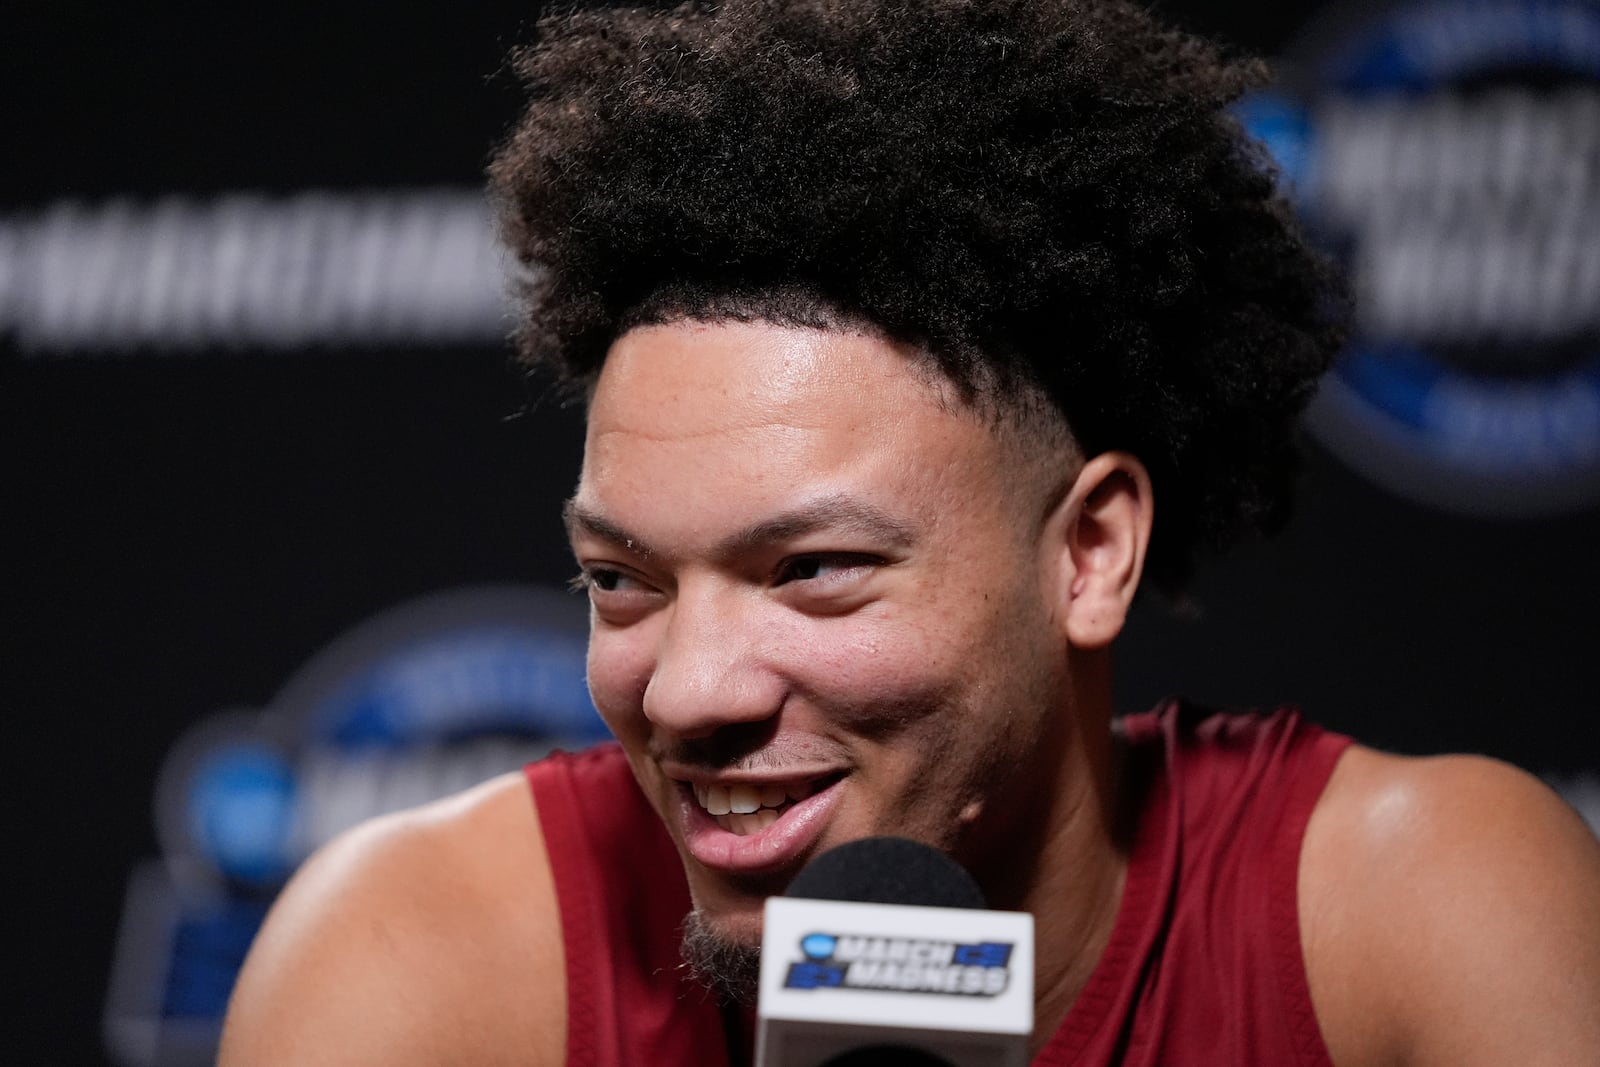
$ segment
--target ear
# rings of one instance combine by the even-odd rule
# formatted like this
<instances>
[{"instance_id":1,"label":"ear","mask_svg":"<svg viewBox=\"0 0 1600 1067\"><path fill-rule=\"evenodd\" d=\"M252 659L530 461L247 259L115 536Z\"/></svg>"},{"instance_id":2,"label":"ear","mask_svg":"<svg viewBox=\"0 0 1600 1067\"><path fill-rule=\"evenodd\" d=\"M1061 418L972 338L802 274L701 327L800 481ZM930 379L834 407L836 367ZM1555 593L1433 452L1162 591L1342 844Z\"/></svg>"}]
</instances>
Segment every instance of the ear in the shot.
<instances>
[{"instance_id":1,"label":"ear","mask_svg":"<svg viewBox=\"0 0 1600 1067\"><path fill-rule=\"evenodd\" d=\"M1082 649L1106 648L1122 629L1140 579L1151 532L1153 501L1148 472L1137 458L1125 452L1107 452L1087 461L1060 505L1052 526L1056 533L1063 602L1057 605L1070 646Z\"/></svg>"}]
</instances>

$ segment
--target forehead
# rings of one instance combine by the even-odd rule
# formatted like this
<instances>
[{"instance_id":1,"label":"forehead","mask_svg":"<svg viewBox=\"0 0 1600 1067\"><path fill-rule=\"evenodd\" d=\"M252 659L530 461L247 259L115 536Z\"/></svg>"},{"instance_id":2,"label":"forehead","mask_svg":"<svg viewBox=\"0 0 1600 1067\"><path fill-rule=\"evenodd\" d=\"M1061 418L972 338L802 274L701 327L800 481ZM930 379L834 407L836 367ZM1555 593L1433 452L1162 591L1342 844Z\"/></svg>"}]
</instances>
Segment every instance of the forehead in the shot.
<instances>
[{"instance_id":1,"label":"forehead","mask_svg":"<svg viewBox=\"0 0 1600 1067\"><path fill-rule=\"evenodd\" d=\"M591 396L579 506L612 515L647 510L652 520L673 509L700 514L793 507L807 497L852 493L872 504L918 510L973 503L1001 477L1000 444L992 422L966 404L909 349L870 334L747 323L682 322L636 328L614 344Z\"/></svg>"},{"instance_id":2,"label":"forehead","mask_svg":"<svg viewBox=\"0 0 1600 1067\"><path fill-rule=\"evenodd\" d=\"M942 406L957 406L953 390L913 346L897 343L866 330L810 328L757 321L699 321L685 319L633 328L617 340L609 351L596 385L595 400L602 404L617 393L666 387L698 399L709 395L747 398L763 403L794 399L842 403L855 393L868 402L917 389ZM833 392L841 384L850 388Z\"/></svg>"}]
</instances>

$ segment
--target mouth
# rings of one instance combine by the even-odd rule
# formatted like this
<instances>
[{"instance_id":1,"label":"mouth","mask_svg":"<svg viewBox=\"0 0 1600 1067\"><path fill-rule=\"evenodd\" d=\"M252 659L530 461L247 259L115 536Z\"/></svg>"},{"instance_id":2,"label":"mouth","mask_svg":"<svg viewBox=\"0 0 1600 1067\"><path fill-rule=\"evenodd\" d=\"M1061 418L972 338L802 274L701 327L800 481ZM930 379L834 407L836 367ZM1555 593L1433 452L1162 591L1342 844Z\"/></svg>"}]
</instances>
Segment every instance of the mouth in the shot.
<instances>
[{"instance_id":1,"label":"mouth","mask_svg":"<svg viewBox=\"0 0 1600 1067\"><path fill-rule=\"evenodd\" d=\"M677 780L684 845L691 857L707 868L737 874L771 873L799 863L814 847L839 796L845 774L838 772L821 775L754 781Z\"/></svg>"},{"instance_id":2,"label":"mouth","mask_svg":"<svg viewBox=\"0 0 1600 1067\"><path fill-rule=\"evenodd\" d=\"M739 836L749 836L768 829L796 804L809 798L818 790L819 780L806 781L717 784L691 784L696 801L724 830Z\"/></svg>"}]
</instances>

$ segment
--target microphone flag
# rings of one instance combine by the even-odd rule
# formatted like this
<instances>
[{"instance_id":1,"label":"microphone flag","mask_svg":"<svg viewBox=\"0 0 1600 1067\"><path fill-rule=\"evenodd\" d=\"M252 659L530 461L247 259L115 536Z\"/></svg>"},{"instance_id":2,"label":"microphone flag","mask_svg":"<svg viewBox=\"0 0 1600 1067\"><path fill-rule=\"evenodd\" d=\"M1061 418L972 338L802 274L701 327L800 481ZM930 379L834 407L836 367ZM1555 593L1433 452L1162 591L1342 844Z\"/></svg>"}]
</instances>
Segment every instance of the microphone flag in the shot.
<instances>
[{"instance_id":1,"label":"microphone flag","mask_svg":"<svg viewBox=\"0 0 1600 1067\"><path fill-rule=\"evenodd\" d=\"M797 876L788 896L768 898L765 908L758 1010L757 1067L840 1067L854 1063L948 1065L952 1067L1025 1067L1033 1022L1033 922L1031 914L987 910L970 875L936 849L903 839L877 838L850 843L821 856Z\"/></svg>"}]
</instances>

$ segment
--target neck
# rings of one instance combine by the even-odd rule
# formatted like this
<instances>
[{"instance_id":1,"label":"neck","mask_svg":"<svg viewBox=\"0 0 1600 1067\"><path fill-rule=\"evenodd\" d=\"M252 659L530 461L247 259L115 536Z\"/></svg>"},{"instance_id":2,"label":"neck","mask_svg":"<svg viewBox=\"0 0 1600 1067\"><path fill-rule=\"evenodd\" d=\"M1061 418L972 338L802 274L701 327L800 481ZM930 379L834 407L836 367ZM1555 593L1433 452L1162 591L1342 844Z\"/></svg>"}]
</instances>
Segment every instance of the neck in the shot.
<instances>
[{"instance_id":1,"label":"neck","mask_svg":"<svg viewBox=\"0 0 1600 1067\"><path fill-rule=\"evenodd\" d=\"M1052 748L1060 757L1044 796L1035 797L1039 817L1031 820L1028 850L1033 859L990 890L995 905L1030 912L1035 918L1035 1022L1032 1054L1036 1054L1054 1033L1088 981L1115 927L1128 865L1126 846L1116 836L1123 749L1110 730L1111 709L1109 652L1084 656L1073 664L1073 703L1060 718L1063 733Z\"/></svg>"}]
</instances>

